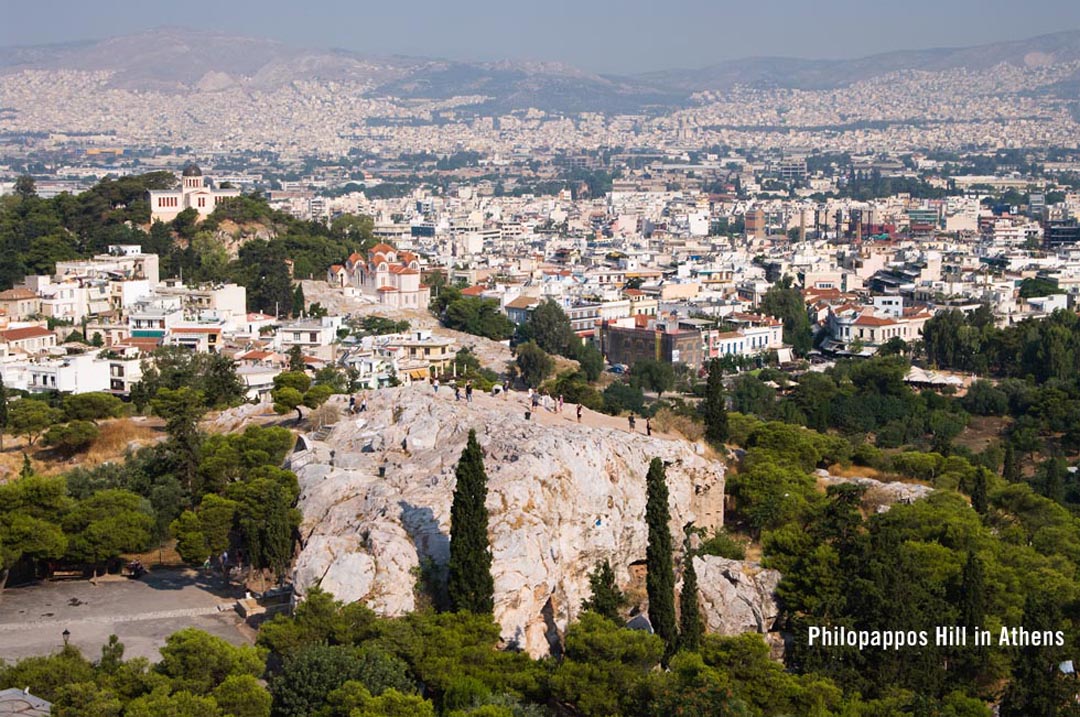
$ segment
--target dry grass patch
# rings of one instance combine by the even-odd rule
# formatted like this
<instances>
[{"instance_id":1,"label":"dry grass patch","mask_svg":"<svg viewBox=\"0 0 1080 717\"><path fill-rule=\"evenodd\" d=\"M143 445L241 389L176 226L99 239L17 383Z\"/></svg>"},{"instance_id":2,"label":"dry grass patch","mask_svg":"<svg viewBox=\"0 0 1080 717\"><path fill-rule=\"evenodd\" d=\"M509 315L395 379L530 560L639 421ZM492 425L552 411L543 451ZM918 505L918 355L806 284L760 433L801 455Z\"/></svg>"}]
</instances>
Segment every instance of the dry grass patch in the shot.
<instances>
[{"instance_id":1,"label":"dry grass patch","mask_svg":"<svg viewBox=\"0 0 1080 717\"><path fill-rule=\"evenodd\" d=\"M133 418L122 418L99 423L100 435L86 453L82 454L80 463L94 465L109 461L122 459L130 444L136 443L147 446L165 438L162 420L158 419L145 418L137 420Z\"/></svg>"},{"instance_id":2,"label":"dry grass patch","mask_svg":"<svg viewBox=\"0 0 1080 717\"><path fill-rule=\"evenodd\" d=\"M846 466L839 464L834 464L827 468L828 472L833 476L845 478L862 477L883 481L887 481L895 479L890 475L872 467L851 464Z\"/></svg>"},{"instance_id":3,"label":"dry grass patch","mask_svg":"<svg viewBox=\"0 0 1080 717\"><path fill-rule=\"evenodd\" d=\"M700 423L687 416L677 414L666 408L662 408L652 417L651 424L655 430L665 433L677 433L691 441L700 441L704 435L704 426Z\"/></svg>"}]
</instances>

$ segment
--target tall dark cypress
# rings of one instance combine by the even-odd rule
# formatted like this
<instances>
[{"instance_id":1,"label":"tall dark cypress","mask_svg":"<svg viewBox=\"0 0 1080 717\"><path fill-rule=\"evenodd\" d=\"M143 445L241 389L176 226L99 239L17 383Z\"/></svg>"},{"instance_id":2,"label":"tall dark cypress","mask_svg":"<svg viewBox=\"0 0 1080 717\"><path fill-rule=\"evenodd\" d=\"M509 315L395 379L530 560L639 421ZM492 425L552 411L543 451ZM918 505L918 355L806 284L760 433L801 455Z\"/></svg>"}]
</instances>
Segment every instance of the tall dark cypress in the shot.
<instances>
[{"instance_id":1,"label":"tall dark cypress","mask_svg":"<svg viewBox=\"0 0 1080 717\"><path fill-rule=\"evenodd\" d=\"M0 451L3 447L3 436L6 431L9 420L9 416L7 390L3 382L2 376L0 376Z\"/></svg>"},{"instance_id":2,"label":"tall dark cypress","mask_svg":"<svg viewBox=\"0 0 1080 717\"><path fill-rule=\"evenodd\" d=\"M679 633L678 644L680 650L699 651L704 630L698 597L698 587L696 571L693 565L693 554L687 540L685 546L683 562L683 582L680 598Z\"/></svg>"},{"instance_id":3,"label":"tall dark cypress","mask_svg":"<svg viewBox=\"0 0 1080 717\"><path fill-rule=\"evenodd\" d=\"M1010 483L1014 483L1021 480L1022 476L1019 458L1016 453L1012 440L1006 440L1003 464L1003 478Z\"/></svg>"},{"instance_id":4,"label":"tall dark cypress","mask_svg":"<svg viewBox=\"0 0 1080 717\"><path fill-rule=\"evenodd\" d=\"M969 551L962 572L958 598L959 622L971 635L976 629L985 629L985 619L987 596L985 580L985 571L983 563L974 551ZM972 683L977 681L988 665L988 655L986 646L977 645L957 648L954 652L952 661L956 672L965 682Z\"/></svg>"},{"instance_id":5,"label":"tall dark cypress","mask_svg":"<svg viewBox=\"0 0 1080 717\"><path fill-rule=\"evenodd\" d=\"M702 403L702 409L705 427L705 437L713 444L719 446L727 440L729 433L728 420L722 381L723 371L719 359L711 359L708 364L708 374L705 397Z\"/></svg>"},{"instance_id":6,"label":"tall dark cypress","mask_svg":"<svg viewBox=\"0 0 1080 717\"><path fill-rule=\"evenodd\" d=\"M494 586L491 571L492 558L488 540L488 512L486 508L487 480L482 454L474 430L470 430L467 442L456 469L456 484L451 511L451 536L448 572L448 592L451 609L455 611L466 611L479 614L493 612L493 596Z\"/></svg>"},{"instance_id":7,"label":"tall dark cypress","mask_svg":"<svg viewBox=\"0 0 1080 717\"><path fill-rule=\"evenodd\" d=\"M670 514L664 464L659 458L653 458L647 476L647 495L646 518L648 529L648 541L646 555L646 584L649 604L648 616L655 633L665 641L667 655L673 654L677 641L677 632L674 599L674 576L672 552L672 537L670 531Z\"/></svg>"},{"instance_id":8,"label":"tall dark cypress","mask_svg":"<svg viewBox=\"0 0 1080 717\"><path fill-rule=\"evenodd\" d=\"M979 468L975 475L973 485L971 492L971 503L974 510L981 515L986 515L988 508L988 469L984 468Z\"/></svg>"},{"instance_id":9,"label":"tall dark cypress","mask_svg":"<svg viewBox=\"0 0 1080 717\"><path fill-rule=\"evenodd\" d=\"M1066 703L1069 695L1073 692L1059 672L1058 665L1063 658L1063 651L1060 647L1030 646L1020 648L1019 653L1013 661L1011 682L1003 697L1000 713L1001 717L1056 717ZM1022 625L1029 631L1053 631L1061 629L1061 614L1053 598L1029 593L1025 602Z\"/></svg>"},{"instance_id":10,"label":"tall dark cypress","mask_svg":"<svg viewBox=\"0 0 1080 717\"><path fill-rule=\"evenodd\" d=\"M981 560L974 551L969 551L961 576L960 613L960 624L966 626L970 631L977 627L985 627L984 623L986 606L985 570Z\"/></svg>"}]
</instances>

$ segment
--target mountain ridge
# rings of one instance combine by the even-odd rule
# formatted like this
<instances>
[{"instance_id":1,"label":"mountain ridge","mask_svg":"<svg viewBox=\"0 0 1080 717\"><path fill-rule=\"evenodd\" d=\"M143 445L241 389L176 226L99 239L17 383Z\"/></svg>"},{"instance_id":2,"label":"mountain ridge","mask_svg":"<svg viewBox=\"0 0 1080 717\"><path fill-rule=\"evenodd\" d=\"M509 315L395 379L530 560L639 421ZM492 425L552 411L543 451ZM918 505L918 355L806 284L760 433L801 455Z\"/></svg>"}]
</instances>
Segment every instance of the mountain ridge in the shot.
<instances>
[{"instance_id":1,"label":"mountain ridge","mask_svg":"<svg viewBox=\"0 0 1080 717\"><path fill-rule=\"evenodd\" d=\"M479 62L398 55L374 55L340 48L316 49L297 47L278 40L175 27L163 27L105 39L46 45L0 47L0 75L25 70L83 70L111 72L108 84L113 88L167 92L222 91L235 88L266 89L309 80L354 83L365 87L364 94L412 99L444 99L466 95L488 96L487 108L497 111L533 107L572 112L592 110L634 112L653 107L667 108L686 104L696 92L725 92L739 85L759 89L831 90L895 72L914 70L937 72L960 68L985 70L1003 63L1027 67L1080 61L1080 30L1068 30L1020 40L972 46L890 51L852 59L806 59L794 57L762 56L725 60L700 68L678 68L635 74L596 74L561 62L506 60ZM1070 93L1073 81L1060 83L1061 92Z\"/></svg>"}]
</instances>

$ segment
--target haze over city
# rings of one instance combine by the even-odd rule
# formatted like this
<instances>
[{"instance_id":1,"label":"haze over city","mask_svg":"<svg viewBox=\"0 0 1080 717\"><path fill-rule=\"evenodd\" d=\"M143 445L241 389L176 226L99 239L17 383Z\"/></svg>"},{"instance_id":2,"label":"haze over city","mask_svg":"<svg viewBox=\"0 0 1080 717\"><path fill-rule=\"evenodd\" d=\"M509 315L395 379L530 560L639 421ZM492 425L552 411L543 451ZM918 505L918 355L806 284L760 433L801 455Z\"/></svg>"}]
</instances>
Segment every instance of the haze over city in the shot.
<instances>
[{"instance_id":1,"label":"haze over city","mask_svg":"<svg viewBox=\"0 0 1080 717\"><path fill-rule=\"evenodd\" d=\"M755 55L815 58L847 58L897 50L973 45L1012 40L1080 27L1080 5L1069 0L1033 0L1017 12L1017 4L1003 0L916 0L900 3L863 2L859 0L769 0L754 3L701 0L627 0L616 5L600 0L511 3L494 0L466 0L452 3L430 0L401 3L356 3L345 0L320 0L298 3L287 0L245 0L218 4L205 14L186 4L109 0L88 3L70 0L42 3L4 2L0 46L59 43L97 39L171 25L274 38L290 44L317 49L340 48L367 53L487 61L504 59L565 62L589 71L622 74L683 67L700 67L724 60Z\"/></svg>"}]
</instances>

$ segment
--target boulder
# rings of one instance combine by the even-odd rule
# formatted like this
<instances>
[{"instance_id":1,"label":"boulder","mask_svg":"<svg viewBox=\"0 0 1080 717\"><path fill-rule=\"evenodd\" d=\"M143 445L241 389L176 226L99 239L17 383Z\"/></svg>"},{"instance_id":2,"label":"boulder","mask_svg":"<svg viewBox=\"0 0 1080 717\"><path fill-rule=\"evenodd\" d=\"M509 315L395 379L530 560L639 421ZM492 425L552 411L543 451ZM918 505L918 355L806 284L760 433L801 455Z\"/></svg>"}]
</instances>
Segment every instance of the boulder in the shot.
<instances>
[{"instance_id":1,"label":"boulder","mask_svg":"<svg viewBox=\"0 0 1080 717\"><path fill-rule=\"evenodd\" d=\"M778 571L764 568L755 562L728 559L716 556L700 556L694 558L694 567L697 574L702 612L709 632L725 636L732 636L749 632L756 632L765 636L775 655L781 651L783 642L777 631L776 622L780 612L775 596L776 588L782 577Z\"/></svg>"},{"instance_id":2,"label":"boulder","mask_svg":"<svg viewBox=\"0 0 1080 717\"><path fill-rule=\"evenodd\" d=\"M646 558L645 477L652 457L666 461L673 535L678 537L687 523L711 529L723 525L724 466L697 455L686 442L579 424L575 420L523 421L524 394L506 399L477 394L473 403L456 402L449 391L435 392L424 383L372 392L366 415L342 419L324 441L298 446L290 461L301 485L302 548L295 565L294 582L300 594L317 583L345 602L362 600L383 615L399 615L415 608L422 561L444 566L449 556L449 516L455 482L454 470L472 427L484 452L488 483L489 535L493 558L495 616L506 644L517 644L534 656L548 654L589 594L588 574L600 560L609 559L621 584L630 583L630 566ZM335 450L335 466L328 466L329 450Z\"/></svg>"}]
</instances>

